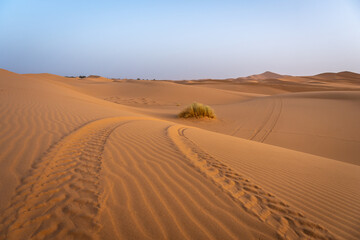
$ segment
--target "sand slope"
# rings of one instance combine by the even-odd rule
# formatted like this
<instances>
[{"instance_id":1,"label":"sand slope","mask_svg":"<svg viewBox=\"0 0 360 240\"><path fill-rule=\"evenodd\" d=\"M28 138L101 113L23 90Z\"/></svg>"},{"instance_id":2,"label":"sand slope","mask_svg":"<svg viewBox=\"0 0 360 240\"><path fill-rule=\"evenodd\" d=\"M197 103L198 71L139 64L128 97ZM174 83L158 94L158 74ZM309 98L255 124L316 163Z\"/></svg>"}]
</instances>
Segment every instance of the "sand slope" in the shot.
<instances>
[{"instance_id":1,"label":"sand slope","mask_svg":"<svg viewBox=\"0 0 360 240\"><path fill-rule=\"evenodd\" d=\"M357 126L360 119L360 91L346 92L317 92L307 93L285 94L268 97L264 97L238 103L216 106L218 116L225 122L216 126L209 126L210 129L247 139L279 146L326 157L355 164L360 165L360 128Z\"/></svg>"},{"instance_id":2,"label":"sand slope","mask_svg":"<svg viewBox=\"0 0 360 240\"><path fill-rule=\"evenodd\" d=\"M198 129L188 129L183 127L182 134L191 141L194 146L195 151L209 156L210 161L216 160L224 164L223 168L230 168L234 171L242 174L242 178L249 177L254 184L250 186L248 191L255 194L258 204L264 204L287 219L293 217L290 222L306 229L306 225L312 229L322 230L309 224L296 224L299 216L293 214L281 204L277 206L271 206L272 202L263 200L262 187L279 198L292 207L296 207L297 211L330 230L339 238L356 239L360 236L359 231L360 221L358 217L360 213L360 167L354 165L312 155L254 142L219 134L206 132ZM226 143L219 146L219 142Z\"/></svg>"},{"instance_id":3,"label":"sand slope","mask_svg":"<svg viewBox=\"0 0 360 240\"><path fill-rule=\"evenodd\" d=\"M59 141L64 136L90 121L106 116L117 116L126 114L126 110L121 112L111 107L112 103L99 101L99 100L74 91L68 88L60 88L48 81L29 79L23 76L3 70L1 70L0 84L1 88L0 99L0 123L1 127L0 132L0 164L2 180L0 183L1 194L0 203L0 209L4 209L8 205L16 187L35 162L55 143Z\"/></svg>"},{"instance_id":4,"label":"sand slope","mask_svg":"<svg viewBox=\"0 0 360 240\"><path fill-rule=\"evenodd\" d=\"M107 118L113 116L129 116L133 120L139 114L127 112L124 107L76 92L68 87L64 87L50 79L23 76L2 70L1 83L2 94L1 109L1 125L6 127L2 128L0 145L1 151L1 200L0 239L22 239L26 238L41 239L75 239L100 238L100 236L112 236L113 229L109 229L105 223L114 216L102 219L99 214L113 211L113 207L107 208L106 196L113 191L106 187L111 184L119 185L121 181L112 179L114 169L105 170L105 162L109 166L113 160L102 156L109 135L127 119ZM210 236L214 228L230 214L232 220L223 225L224 230L217 234L216 238L239 235L249 239L261 237L267 239L273 238L276 234L270 227L263 224L240 209L226 196L219 197L219 202L225 201L230 207L225 211L215 207L220 213L208 220L209 213L206 214L206 205L215 208L209 201L201 211L201 199L188 193L190 200L179 199L180 208L173 209L172 219L176 218L176 222L186 222L185 217L195 218L198 225L204 227L201 233L191 224L179 229L175 222L170 222L161 229L167 229L168 234L142 235L146 237L157 236L163 238L172 236L183 237ZM150 212L139 211L150 219L162 216L162 208L169 209L174 205L167 198L176 199L177 195L162 195L149 203L158 207ZM197 187L199 192L204 192L210 197L217 188L206 182ZM196 209L188 210L188 214L183 217L183 210L191 205L198 200ZM196 182L204 181L200 174L194 172L191 179ZM152 232L156 232L159 225L155 222L146 226ZM164 180L161 186L171 190L172 185ZM145 178L158 182L152 173ZM122 215L122 219L130 219L132 213ZM113 228L118 229L122 226L118 222ZM140 237L142 232L135 228L134 230ZM138 187L147 189L147 184ZM187 180L191 190L192 182ZM178 181L177 177L171 184ZM190 213L200 217L193 217ZM116 161L120 161L120 156Z\"/></svg>"},{"instance_id":5,"label":"sand slope","mask_svg":"<svg viewBox=\"0 0 360 240\"><path fill-rule=\"evenodd\" d=\"M166 131L171 123L154 120L132 121L125 120L121 126L115 130L109 139L108 146L105 150L104 159L104 170L108 173L105 179L105 185L107 207L102 216L102 222L106 223L100 235L105 239L239 239L273 238L275 234L267 225L250 216L232 200L230 196L225 194L210 181L197 172L186 160L182 154L173 145Z\"/></svg>"},{"instance_id":6,"label":"sand slope","mask_svg":"<svg viewBox=\"0 0 360 240\"><path fill-rule=\"evenodd\" d=\"M348 91L304 93L275 95L265 86L261 95L224 87L219 88L201 84L197 85L147 81L112 81L103 78L81 79L66 78L49 74L21 75L0 69L0 192L0 239L252 239L359 239L360 184L358 160L359 134L359 93ZM213 104L219 118L214 121L188 121L176 119L176 113L186 104L195 100ZM187 126L191 125L220 132L216 133Z\"/></svg>"}]
</instances>

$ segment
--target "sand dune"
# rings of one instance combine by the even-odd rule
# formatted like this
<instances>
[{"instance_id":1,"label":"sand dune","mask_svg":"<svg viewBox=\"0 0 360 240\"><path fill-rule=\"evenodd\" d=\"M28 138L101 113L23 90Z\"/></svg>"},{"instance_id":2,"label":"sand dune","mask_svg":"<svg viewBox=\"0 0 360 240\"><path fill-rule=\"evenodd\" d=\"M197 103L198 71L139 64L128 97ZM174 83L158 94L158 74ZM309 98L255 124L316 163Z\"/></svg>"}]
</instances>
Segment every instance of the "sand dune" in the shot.
<instances>
[{"instance_id":1,"label":"sand dune","mask_svg":"<svg viewBox=\"0 0 360 240\"><path fill-rule=\"evenodd\" d=\"M224 124L220 124L216 126L209 126L210 129L247 139L271 144L313 154L359 165L360 145L360 130L358 126L358 122L360 118L360 92L356 91L352 92L343 92L319 92L288 94L278 95L271 97L264 97L229 105L220 105L216 107L219 117L223 118Z\"/></svg>"},{"instance_id":2,"label":"sand dune","mask_svg":"<svg viewBox=\"0 0 360 240\"><path fill-rule=\"evenodd\" d=\"M146 121L125 121L123 125L116 129L109 139L108 146L105 150L104 159L104 169L110 174L105 178L107 195L107 210L102 213L102 221L107 222L101 235L105 240L115 235L117 239L127 239L131 238L142 239L239 239L273 238L275 234L270 227L247 215L233 200L200 174L190 165L185 161L183 156L172 144L165 131L171 123L148 120Z\"/></svg>"},{"instance_id":3,"label":"sand dune","mask_svg":"<svg viewBox=\"0 0 360 240\"><path fill-rule=\"evenodd\" d=\"M39 79L29 79L21 75L2 70L0 80L2 90L0 95L1 101L0 115L1 113L0 146L0 166L3 170L0 185L2 196L0 199L0 209L3 209L9 202L10 196L21 179L29 170L34 162L52 145L57 142L64 136L90 121L106 116L117 116L126 114L126 111L119 111L110 106L114 105L108 102L99 100L72 90L68 88L62 88L47 81Z\"/></svg>"},{"instance_id":4,"label":"sand dune","mask_svg":"<svg viewBox=\"0 0 360 240\"><path fill-rule=\"evenodd\" d=\"M279 74L268 71L265 72L261 74L252 75L247 77L247 79L260 80L268 79L272 79L281 78L285 76Z\"/></svg>"},{"instance_id":5,"label":"sand dune","mask_svg":"<svg viewBox=\"0 0 360 240\"><path fill-rule=\"evenodd\" d=\"M234 171L242 174L242 181L245 175L251 179L252 184L247 183L249 194L253 193L260 205L264 204L271 210L290 220L290 224L294 224L309 233L315 230L314 235L318 235L324 232L319 226L324 226L339 238L352 239L357 239L359 235L360 193L359 189L360 179L360 167L354 165L316 156L241 139L213 133L203 132L197 129L189 129L185 127L182 131L184 136L195 145L194 152L204 151L210 161L221 160L224 169ZM279 201L275 206L270 205L275 201L263 200L265 194L263 188L283 200L282 205ZM314 219L311 224L309 219L303 220L301 215ZM310 226L314 222L322 223L318 226ZM226 142L226 145L219 145L218 142ZM295 210L283 206L286 206L296 207ZM252 210L260 212L265 210ZM310 230L305 227L310 227Z\"/></svg>"},{"instance_id":6,"label":"sand dune","mask_svg":"<svg viewBox=\"0 0 360 240\"><path fill-rule=\"evenodd\" d=\"M18 74L0 69L0 175L0 239L279 239L359 239L360 189L359 144L360 97L354 74L340 73L341 77L351 79L340 83L346 85L346 91L331 80L333 76L325 76L330 86L321 86L321 92L314 92L313 83L300 82L290 87L280 87L280 80L270 83L265 76L260 85L242 85L230 80L177 83L169 81L145 81L125 80L115 81L104 78L67 78L50 74ZM175 116L185 105L197 101L212 105L217 113L217 120L180 120ZM312 92L293 93L300 85Z\"/></svg>"},{"instance_id":7,"label":"sand dune","mask_svg":"<svg viewBox=\"0 0 360 240\"><path fill-rule=\"evenodd\" d=\"M147 105L156 105L161 106L168 105L187 104L188 102L197 101L201 102L205 101L211 104L220 103L228 103L247 99L253 95L251 94L228 91L220 91L216 89L210 89L201 87L181 85L171 82L165 82L141 80L126 80L116 81L109 83L88 84L85 80L78 80L68 79L68 84L69 84L79 91L93 96L121 104L130 105L136 104L136 100L139 100L138 105L142 106ZM146 99L150 100L148 103L140 101Z\"/></svg>"}]
</instances>

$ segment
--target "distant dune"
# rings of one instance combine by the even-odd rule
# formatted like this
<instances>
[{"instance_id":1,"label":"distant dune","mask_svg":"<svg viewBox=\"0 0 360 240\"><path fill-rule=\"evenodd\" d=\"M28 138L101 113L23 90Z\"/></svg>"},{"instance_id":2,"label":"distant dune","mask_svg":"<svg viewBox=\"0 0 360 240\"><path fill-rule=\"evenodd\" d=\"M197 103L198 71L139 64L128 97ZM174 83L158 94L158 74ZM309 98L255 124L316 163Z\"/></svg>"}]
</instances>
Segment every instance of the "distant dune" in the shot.
<instances>
[{"instance_id":1,"label":"distant dune","mask_svg":"<svg viewBox=\"0 0 360 240\"><path fill-rule=\"evenodd\" d=\"M272 79L281 78L284 76L282 75L268 71L265 72L261 74L253 75L246 77L248 79L260 80L267 79Z\"/></svg>"},{"instance_id":2,"label":"distant dune","mask_svg":"<svg viewBox=\"0 0 360 240\"><path fill-rule=\"evenodd\" d=\"M115 80L102 77L68 78L51 74L18 74L0 69L0 213L0 239L360 239L360 209L360 75L352 72L328 73L311 76L289 76L268 72L243 78L216 80L171 81ZM195 101L209 105L215 110L217 118L200 120L180 119L176 116L184 107Z\"/></svg>"}]
</instances>

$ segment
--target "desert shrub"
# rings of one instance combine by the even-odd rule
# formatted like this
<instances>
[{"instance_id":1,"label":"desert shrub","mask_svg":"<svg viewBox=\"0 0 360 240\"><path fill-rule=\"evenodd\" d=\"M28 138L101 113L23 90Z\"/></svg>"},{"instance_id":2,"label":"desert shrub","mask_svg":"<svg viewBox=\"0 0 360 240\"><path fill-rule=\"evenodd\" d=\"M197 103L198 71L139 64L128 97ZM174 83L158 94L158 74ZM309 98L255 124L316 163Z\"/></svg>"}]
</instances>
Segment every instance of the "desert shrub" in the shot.
<instances>
[{"instance_id":1,"label":"desert shrub","mask_svg":"<svg viewBox=\"0 0 360 240\"><path fill-rule=\"evenodd\" d=\"M86 76L80 75L79 78L86 78Z\"/></svg>"},{"instance_id":2,"label":"desert shrub","mask_svg":"<svg viewBox=\"0 0 360 240\"><path fill-rule=\"evenodd\" d=\"M215 114L213 109L210 107L206 105L200 103L194 102L183 110L183 111L179 113L178 117L183 118L201 118L205 117L210 118L215 118Z\"/></svg>"}]
</instances>

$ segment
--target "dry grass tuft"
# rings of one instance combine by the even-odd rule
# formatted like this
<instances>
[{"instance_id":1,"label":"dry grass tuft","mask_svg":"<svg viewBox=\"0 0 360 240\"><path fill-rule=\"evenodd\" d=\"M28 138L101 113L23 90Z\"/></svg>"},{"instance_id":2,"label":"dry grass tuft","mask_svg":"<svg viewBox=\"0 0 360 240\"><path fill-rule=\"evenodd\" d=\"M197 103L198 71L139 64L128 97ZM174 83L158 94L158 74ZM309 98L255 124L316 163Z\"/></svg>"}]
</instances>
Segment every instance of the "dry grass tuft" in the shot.
<instances>
[{"instance_id":1,"label":"dry grass tuft","mask_svg":"<svg viewBox=\"0 0 360 240\"><path fill-rule=\"evenodd\" d=\"M204 105L200 103L194 102L186 108L180 113L179 112L178 117L183 118L205 118L203 117L211 118L215 118L215 114L213 109L210 107L206 105Z\"/></svg>"}]
</instances>

